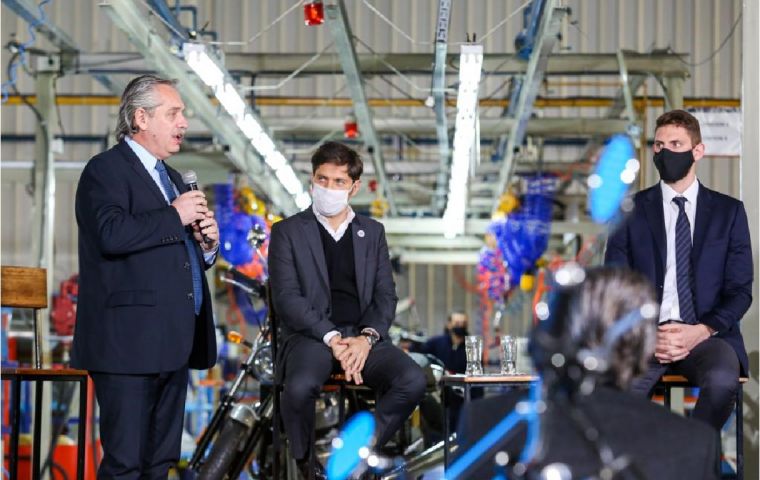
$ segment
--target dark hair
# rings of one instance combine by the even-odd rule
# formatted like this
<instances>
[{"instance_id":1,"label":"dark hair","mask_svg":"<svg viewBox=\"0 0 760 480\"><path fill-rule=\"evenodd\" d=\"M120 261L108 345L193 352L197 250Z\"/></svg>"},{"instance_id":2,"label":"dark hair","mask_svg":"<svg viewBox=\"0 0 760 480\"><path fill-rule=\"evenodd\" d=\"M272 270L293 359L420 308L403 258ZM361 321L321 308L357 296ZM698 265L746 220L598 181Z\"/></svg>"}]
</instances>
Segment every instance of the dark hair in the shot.
<instances>
[{"instance_id":1,"label":"dark hair","mask_svg":"<svg viewBox=\"0 0 760 480\"><path fill-rule=\"evenodd\" d=\"M654 351L656 336L656 314L658 305L653 288L644 276L628 269L604 267L586 271L584 281L577 286L567 288L555 297L554 311L549 319L541 321L536 330L547 333L565 345L571 345L574 351L594 349L603 346L605 335L615 324L631 312L641 310L643 318L619 338L610 348L609 357L605 359L608 366L603 378L621 389L626 388L635 376L645 371L649 359ZM546 364L554 352L534 350L533 359L540 371L550 366ZM646 305L650 309L648 319L643 309ZM538 338L534 335L532 341Z\"/></svg>"},{"instance_id":2,"label":"dark hair","mask_svg":"<svg viewBox=\"0 0 760 480\"><path fill-rule=\"evenodd\" d=\"M688 133L692 142L692 148L702 142L700 127L699 122L693 115L683 110L672 110L661 115L657 118L655 131L663 126L670 125L678 126L684 128Z\"/></svg>"},{"instance_id":3,"label":"dark hair","mask_svg":"<svg viewBox=\"0 0 760 480\"><path fill-rule=\"evenodd\" d=\"M159 85L166 85L176 88L176 81L149 74L146 74L135 78L129 82L122 95L119 108L118 120L115 132L117 141L121 141L128 135L132 135L139 132L138 128L134 124L134 119L136 111L140 108L142 108L152 115L156 107L160 106L160 102L155 93L155 88Z\"/></svg>"},{"instance_id":4,"label":"dark hair","mask_svg":"<svg viewBox=\"0 0 760 480\"><path fill-rule=\"evenodd\" d=\"M348 174L353 181L359 180L363 171L363 163L357 151L343 144L337 142L329 141L320 146L313 155L311 161L313 175L321 165L328 163L340 166L348 165Z\"/></svg>"}]
</instances>

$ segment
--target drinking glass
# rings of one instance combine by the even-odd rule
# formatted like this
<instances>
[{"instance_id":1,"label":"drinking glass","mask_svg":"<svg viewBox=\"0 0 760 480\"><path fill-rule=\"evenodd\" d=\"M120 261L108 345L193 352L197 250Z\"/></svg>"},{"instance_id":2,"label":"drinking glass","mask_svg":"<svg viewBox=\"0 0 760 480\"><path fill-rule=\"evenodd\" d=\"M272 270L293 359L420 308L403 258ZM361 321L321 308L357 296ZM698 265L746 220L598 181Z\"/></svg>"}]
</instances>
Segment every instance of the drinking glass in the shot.
<instances>
[{"instance_id":1,"label":"drinking glass","mask_svg":"<svg viewBox=\"0 0 760 480\"><path fill-rule=\"evenodd\" d=\"M465 374L468 375L482 375L483 373L482 357L483 349L483 338L480 336L465 336L465 347L467 364Z\"/></svg>"},{"instance_id":2,"label":"drinking glass","mask_svg":"<svg viewBox=\"0 0 760 480\"><path fill-rule=\"evenodd\" d=\"M517 345L516 338L510 335L500 336L500 347L501 373L507 375L513 375L517 373L516 365L517 355Z\"/></svg>"}]
</instances>

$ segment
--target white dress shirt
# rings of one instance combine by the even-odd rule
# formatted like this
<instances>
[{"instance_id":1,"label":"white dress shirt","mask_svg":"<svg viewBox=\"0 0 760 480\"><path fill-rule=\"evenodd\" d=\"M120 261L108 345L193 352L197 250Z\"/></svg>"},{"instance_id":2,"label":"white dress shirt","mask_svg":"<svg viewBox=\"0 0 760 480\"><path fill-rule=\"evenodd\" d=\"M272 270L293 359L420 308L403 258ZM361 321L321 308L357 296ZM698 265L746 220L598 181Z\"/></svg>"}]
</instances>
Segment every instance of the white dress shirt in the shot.
<instances>
[{"instance_id":1,"label":"white dress shirt","mask_svg":"<svg viewBox=\"0 0 760 480\"><path fill-rule=\"evenodd\" d=\"M697 199L699 188L699 183L696 179L681 195L664 182L660 180L663 202L664 219L666 234L666 265L663 289L663 296L660 311L660 323L671 319L676 320L681 320L678 296L675 247L676 224L679 211L677 204L671 200L679 195L686 198L684 209L688 219L693 243Z\"/></svg>"},{"instance_id":2,"label":"white dress shirt","mask_svg":"<svg viewBox=\"0 0 760 480\"><path fill-rule=\"evenodd\" d=\"M134 152L156 184L168 204L170 203L166 192L165 192L161 182L159 173L156 169L156 166L158 159L145 149L142 145L135 141L130 137L126 135L125 140L128 145ZM211 251L207 252L203 251L205 263L210 266L213 262L218 250L218 245ZM176 196L179 192L175 185L171 184L174 190Z\"/></svg>"},{"instance_id":3,"label":"white dress shirt","mask_svg":"<svg viewBox=\"0 0 760 480\"><path fill-rule=\"evenodd\" d=\"M355 217L355 213L350 206L347 206L348 214L345 220L339 225L337 229L333 229L329 222L329 218L320 214L314 206L312 206L312 210L320 224L324 227L333 239L337 242L340 240L345 233L349 225Z\"/></svg>"}]
</instances>

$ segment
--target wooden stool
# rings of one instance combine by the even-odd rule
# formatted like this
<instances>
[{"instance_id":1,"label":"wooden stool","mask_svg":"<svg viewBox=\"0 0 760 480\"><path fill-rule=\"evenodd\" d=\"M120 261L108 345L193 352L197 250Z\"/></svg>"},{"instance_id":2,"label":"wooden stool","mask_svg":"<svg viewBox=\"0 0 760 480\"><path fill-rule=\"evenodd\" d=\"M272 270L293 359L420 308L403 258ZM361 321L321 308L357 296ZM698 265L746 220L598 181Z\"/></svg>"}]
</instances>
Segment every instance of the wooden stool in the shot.
<instances>
[{"instance_id":1,"label":"wooden stool","mask_svg":"<svg viewBox=\"0 0 760 480\"><path fill-rule=\"evenodd\" d=\"M736 394L735 404L736 412L736 447L737 451L736 466L736 479L743 480L743 468L744 464L743 451L743 384L748 381L748 377L739 377L739 387ZM686 377L679 375L663 375L656 386L664 388L664 404L666 408L670 409L671 405L671 389L675 387L688 388L696 388L696 386L689 382Z\"/></svg>"},{"instance_id":2,"label":"wooden stool","mask_svg":"<svg viewBox=\"0 0 760 480\"><path fill-rule=\"evenodd\" d=\"M29 308L34 309L34 368L2 368L1 381L10 381L12 385L11 422L10 466L10 480L18 479L18 462L20 419L20 404L21 382L30 381L35 382L35 411L33 441L33 459L32 478L36 480L40 478L40 454L43 383L47 381L79 381L80 395L78 439L77 452L77 480L84 480L86 418L87 410L87 387L88 373L82 370L68 369L47 369L41 367L38 321L42 309L47 308L47 282L45 269L24 267L1 267L2 307Z\"/></svg>"}]
</instances>

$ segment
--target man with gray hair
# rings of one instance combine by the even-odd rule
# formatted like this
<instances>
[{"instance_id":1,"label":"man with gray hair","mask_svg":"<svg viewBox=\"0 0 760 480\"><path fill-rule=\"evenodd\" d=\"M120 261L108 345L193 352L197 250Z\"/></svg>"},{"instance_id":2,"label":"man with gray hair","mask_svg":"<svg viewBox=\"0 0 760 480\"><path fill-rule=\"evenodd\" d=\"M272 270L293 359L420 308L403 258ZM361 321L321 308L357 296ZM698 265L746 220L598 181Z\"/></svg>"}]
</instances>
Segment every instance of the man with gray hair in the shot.
<instances>
[{"instance_id":1,"label":"man with gray hair","mask_svg":"<svg viewBox=\"0 0 760 480\"><path fill-rule=\"evenodd\" d=\"M76 195L76 217L78 226L80 275L77 319L72 349L71 367L89 369L100 408L100 433L104 454L97 478L142 479L166 478L170 467L179 460L184 408L189 368L208 369L216 363L216 345L210 292L203 271L215 262L219 235L216 221L203 192L188 190L179 173L163 162L179 150L188 124L183 114L184 106L173 81L148 74L132 79L121 96L116 146L92 158L82 172Z\"/></svg>"}]
</instances>

